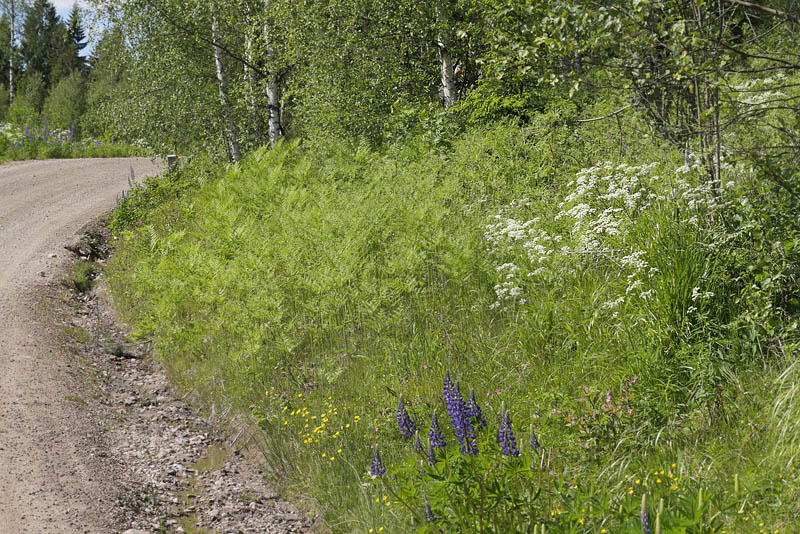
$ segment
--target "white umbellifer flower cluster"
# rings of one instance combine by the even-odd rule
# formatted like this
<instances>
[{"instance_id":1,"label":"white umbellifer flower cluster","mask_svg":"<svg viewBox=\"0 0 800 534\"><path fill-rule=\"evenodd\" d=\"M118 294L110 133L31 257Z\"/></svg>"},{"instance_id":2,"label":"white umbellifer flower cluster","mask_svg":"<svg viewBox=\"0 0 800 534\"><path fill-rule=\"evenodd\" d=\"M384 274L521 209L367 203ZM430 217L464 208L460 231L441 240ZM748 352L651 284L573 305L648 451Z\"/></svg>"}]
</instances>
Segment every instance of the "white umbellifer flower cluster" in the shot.
<instances>
[{"instance_id":1,"label":"white umbellifer flower cluster","mask_svg":"<svg viewBox=\"0 0 800 534\"><path fill-rule=\"evenodd\" d=\"M732 87L733 92L739 95L737 100L739 104L756 107L766 107L788 96L782 89L786 81L786 75L781 72L763 79L751 78L744 82Z\"/></svg>"},{"instance_id":2,"label":"white umbellifer flower cluster","mask_svg":"<svg viewBox=\"0 0 800 534\"><path fill-rule=\"evenodd\" d=\"M714 292L705 292L701 291L699 287L693 287L691 299L694 303L699 299L703 300L711 298L714 296Z\"/></svg>"},{"instance_id":3,"label":"white umbellifer flower cluster","mask_svg":"<svg viewBox=\"0 0 800 534\"><path fill-rule=\"evenodd\" d=\"M512 202L495 215L487 226L484 235L489 245L487 251L495 257L506 259L516 251L523 252L527 267L505 262L497 267L499 281L494 288L497 299L490 307L507 309L509 304L524 304L522 279L538 277L548 272L557 272L564 262L576 264L588 255L614 256L622 254L617 263L627 279L627 287L624 295L602 305L601 309L614 310L630 296L646 299L655 291L645 289L645 281L659 273L657 269L650 266L644 259L644 251L632 250L626 243L626 232L638 214L660 197L648 189L649 183L659 178L650 176L655 163L640 166L620 165L606 162L580 171L568 186L572 190L558 205L559 213L551 220L542 222L538 216L527 220L517 215L531 208L532 204L528 198ZM558 228L560 232L550 232L546 228ZM565 272L572 272L573 266L568 266Z\"/></svg>"}]
</instances>

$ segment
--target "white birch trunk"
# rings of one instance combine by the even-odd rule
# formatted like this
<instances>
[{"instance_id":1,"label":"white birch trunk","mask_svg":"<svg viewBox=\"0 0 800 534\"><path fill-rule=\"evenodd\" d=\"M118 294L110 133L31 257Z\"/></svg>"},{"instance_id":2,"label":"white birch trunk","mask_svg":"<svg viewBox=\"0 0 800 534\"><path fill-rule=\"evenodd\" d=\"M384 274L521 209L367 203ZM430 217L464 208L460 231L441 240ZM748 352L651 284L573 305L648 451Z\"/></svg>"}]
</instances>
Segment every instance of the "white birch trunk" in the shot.
<instances>
[{"instance_id":1,"label":"white birch trunk","mask_svg":"<svg viewBox=\"0 0 800 534\"><path fill-rule=\"evenodd\" d=\"M271 73L267 86L267 95L269 115L268 125L269 127L269 136L270 144L274 145L282 138L283 134L280 118L281 118L281 107L282 87L278 76Z\"/></svg>"},{"instance_id":2,"label":"white birch trunk","mask_svg":"<svg viewBox=\"0 0 800 534\"><path fill-rule=\"evenodd\" d=\"M436 4L436 15L438 27L437 42L440 58L442 99L444 103L445 109L449 111L450 107L455 103L456 97L456 93L453 60L450 54L449 47L448 31L449 17L447 10L447 6L443 4L443 0L438 0Z\"/></svg>"},{"instance_id":3,"label":"white birch trunk","mask_svg":"<svg viewBox=\"0 0 800 534\"><path fill-rule=\"evenodd\" d=\"M229 147L231 159L235 162L241 161L241 155L238 138L238 134L228 96L227 89L227 84L224 67L222 59L222 50L219 45L219 37L218 24L216 15L212 15L212 38L218 84L219 95L225 122L225 134Z\"/></svg>"},{"instance_id":4,"label":"white birch trunk","mask_svg":"<svg viewBox=\"0 0 800 534\"><path fill-rule=\"evenodd\" d=\"M14 48L16 37L16 2L13 0L10 3L10 36L9 59L9 105L13 105L15 89L14 81Z\"/></svg>"},{"instance_id":5,"label":"white birch trunk","mask_svg":"<svg viewBox=\"0 0 800 534\"><path fill-rule=\"evenodd\" d=\"M257 82L254 70L245 64L245 77L247 81L247 101L248 111L252 118L254 124L255 134L259 143L263 143L264 134L263 123L262 119L258 116L257 95ZM248 64L253 65L255 60L255 55L253 50L254 44L254 38L251 31L248 32L245 42L245 55Z\"/></svg>"},{"instance_id":6,"label":"white birch trunk","mask_svg":"<svg viewBox=\"0 0 800 534\"><path fill-rule=\"evenodd\" d=\"M266 13L264 28L264 36L268 59L269 76L266 89L268 109L269 114L268 121L268 132L270 144L274 146L283 136L280 119L281 113L282 84L275 63L275 56L272 44L272 26L270 14L270 0L265 0L264 4Z\"/></svg>"}]
</instances>

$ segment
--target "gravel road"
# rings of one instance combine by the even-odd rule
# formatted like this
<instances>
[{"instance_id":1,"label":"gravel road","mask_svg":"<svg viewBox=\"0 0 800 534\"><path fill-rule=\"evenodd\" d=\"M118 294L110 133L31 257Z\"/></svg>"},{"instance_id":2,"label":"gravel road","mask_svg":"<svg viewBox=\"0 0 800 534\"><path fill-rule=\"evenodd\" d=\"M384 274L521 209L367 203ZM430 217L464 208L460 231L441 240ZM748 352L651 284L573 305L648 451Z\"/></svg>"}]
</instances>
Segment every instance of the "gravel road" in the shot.
<instances>
[{"instance_id":1,"label":"gravel road","mask_svg":"<svg viewBox=\"0 0 800 534\"><path fill-rule=\"evenodd\" d=\"M55 275L58 264L67 253L62 247L88 221L113 207L115 196L125 189L131 166L138 178L157 172L157 166L147 158L126 159L113 159L29 161L0 165L0 534L51 533L68 534L105 532L92 522L97 513L94 505L107 489L88 464L82 449L78 428L70 418L69 395L63 384L64 361L44 337L41 324L36 319L38 302L33 296L37 282Z\"/></svg>"}]
</instances>

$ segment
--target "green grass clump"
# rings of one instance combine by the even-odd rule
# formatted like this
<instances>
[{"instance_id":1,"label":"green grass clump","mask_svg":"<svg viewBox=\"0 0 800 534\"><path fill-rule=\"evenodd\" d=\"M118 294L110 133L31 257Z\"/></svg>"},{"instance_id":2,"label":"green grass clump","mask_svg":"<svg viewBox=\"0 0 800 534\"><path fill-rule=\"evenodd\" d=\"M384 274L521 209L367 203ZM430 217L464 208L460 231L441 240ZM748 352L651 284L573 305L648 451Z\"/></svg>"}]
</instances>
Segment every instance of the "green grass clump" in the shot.
<instances>
[{"instance_id":1,"label":"green grass clump","mask_svg":"<svg viewBox=\"0 0 800 534\"><path fill-rule=\"evenodd\" d=\"M156 338L162 358L178 382L206 393L210 402L219 396L257 418L267 440L266 459L288 492L321 512L334 532L427 530L509 532L547 523L548 532L636 532L643 493L653 509L664 498L663 532L724 532L793 531L798 513L793 449L798 398L795 383L796 322L790 302L796 267L796 229L782 226L768 244L746 229L757 216L743 199L763 186L756 175L741 175L719 192L704 186L702 170L682 167L682 158L635 132L621 140L598 124L574 128L546 114L528 129L505 125L467 132L444 151L413 141L381 151L332 143L303 147L293 142L257 152L209 180L201 163L181 175L156 179L120 206L114 225L123 240L110 267L111 292L142 335ZM443 427L450 426L441 393L445 370L460 381L464 396L472 386L489 425L476 436L482 452L471 462L452 450L432 469L397 429L395 411L401 394L426 443L429 420L436 409ZM502 402L508 408L520 444L532 424L547 455L524 445L521 459L503 457L494 443ZM390 474L372 481L368 469L376 443ZM764 285L765 259L783 273ZM427 498L438 523L425 524L421 513Z\"/></svg>"},{"instance_id":2,"label":"green grass clump","mask_svg":"<svg viewBox=\"0 0 800 534\"><path fill-rule=\"evenodd\" d=\"M69 275L65 278L63 282L65 286L81 294L89 292L93 286L97 271L95 264L87 261L80 261L74 264Z\"/></svg>"}]
</instances>

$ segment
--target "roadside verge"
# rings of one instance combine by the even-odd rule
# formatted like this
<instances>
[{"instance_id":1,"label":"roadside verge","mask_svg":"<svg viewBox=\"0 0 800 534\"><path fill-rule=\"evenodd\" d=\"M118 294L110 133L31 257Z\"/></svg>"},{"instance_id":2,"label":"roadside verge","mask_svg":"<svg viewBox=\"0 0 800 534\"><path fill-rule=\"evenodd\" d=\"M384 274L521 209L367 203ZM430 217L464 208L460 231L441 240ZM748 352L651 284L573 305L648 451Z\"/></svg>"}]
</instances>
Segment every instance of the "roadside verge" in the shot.
<instances>
[{"instance_id":1,"label":"roadside verge","mask_svg":"<svg viewBox=\"0 0 800 534\"><path fill-rule=\"evenodd\" d=\"M116 322L112 304L104 288L102 266L109 253L109 234L102 219L87 225L76 240L65 247L74 255L61 282L55 279L43 287L42 299L51 331L69 355L68 394L65 400L74 406L82 420L87 422L85 433L86 455L96 459L99 469L115 479L113 509L107 511L116 529L129 534L238 532L257 533L284 533L309 531L310 522L277 496L265 483L263 475L244 450L246 440L222 430L223 413L206 419L191 407L189 395L182 395L170 387L166 374L154 359L146 342L134 343Z\"/></svg>"}]
</instances>

